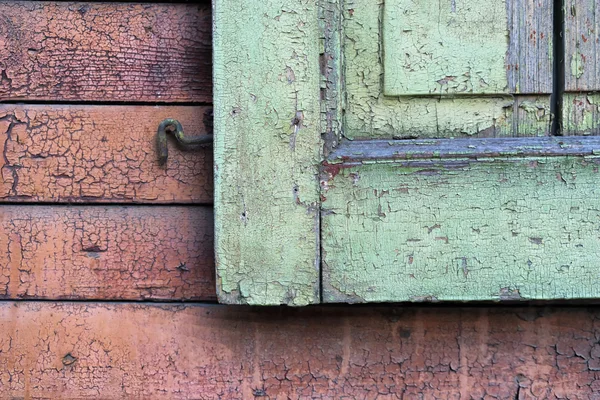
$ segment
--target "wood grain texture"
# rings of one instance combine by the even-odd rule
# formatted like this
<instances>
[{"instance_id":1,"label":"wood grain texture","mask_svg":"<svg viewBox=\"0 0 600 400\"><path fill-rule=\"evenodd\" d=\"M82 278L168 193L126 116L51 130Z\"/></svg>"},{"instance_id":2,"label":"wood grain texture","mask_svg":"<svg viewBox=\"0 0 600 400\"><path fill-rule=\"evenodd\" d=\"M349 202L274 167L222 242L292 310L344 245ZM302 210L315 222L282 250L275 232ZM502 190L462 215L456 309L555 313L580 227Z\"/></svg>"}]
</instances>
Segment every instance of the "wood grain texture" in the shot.
<instances>
[{"instance_id":1,"label":"wood grain texture","mask_svg":"<svg viewBox=\"0 0 600 400\"><path fill-rule=\"evenodd\" d=\"M549 134L550 118L550 97L546 95L530 95L522 96L441 98L404 96L396 98L383 95L382 78L383 72L381 47L379 45L382 41L380 28L383 0L346 0L343 12L344 43L343 48L346 99L344 135L350 139L395 138L417 137L428 138L510 136L543 136ZM521 16L520 25L528 26L529 17ZM519 72L528 74L527 70Z\"/></svg>"},{"instance_id":2,"label":"wood grain texture","mask_svg":"<svg viewBox=\"0 0 600 400\"><path fill-rule=\"evenodd\" d=\"M506 66L508 81L508 86L511 93L530 94L550 94L553 90L553 65L554 59L553 42L554 38L553 29L553 21L554 9L553 0L540 0L536 1L522 0L506 0L508 23L509 48L506 59ZM487 7L484 12L489 13Z\"/></svg>"},{"instance_id":3,"label":"wood grain texture","mask_svg":"<svg viewBox=\"0 0 600 400\"><path fill-rule=\"evenodd\" d=\"M191 151L183 151L177 148L174 140L170 142L171 151L166 166L159 165L155 140L158 124L167 117L179 119L189 135L212 133L212 107L91 106L39 105L0 105L0 149L3 155L0 159L0 201L43 202L69 202L196 203L213 204L212 146L203 146Z\"/></svg>"},{"instance_id":4,"label":"wood grain texture","mask_svg":"<svg viewBox=\"0 0 600 400\"><path fill-rule=\"evenodd\" d=\"M3 331L0 341L0 398L103 399L250 399L254 398L287 399L377 399L423 398L428 399L594 399L600 388L600 348L597 337L600 315L597 309L499 308L468 309L362 308L251 309L243 307L128 304L0 303L0 325Z\"/></svg>"},{"instance_id":5,"label":"wood grain texture","mask_svg":"<svg viewBox=\"0 0 600 400\"><path fill-rule=\"evenodd\" d=\"M430 0L417 4L409 0L387 0L385 4L382 23L383 39L384 91L387 96L411 95L496 94L522 93L529 94L552 93L552 39L553 5L551 0L533 2L524 0L456 0L449 2Z\"/></svg>"},{"instance_id":6,"label":"wood grain texture","mask_svg":"<svg viewBox=\"0 0 600 400\"><path fill-rule=\"evenodd\" d=\"M598 11L600 11L600 2L596 0L565 0L565 91L595 91L600 90L600 33L598 29Z\"/></svg>"},{"instance_id":7,"label":"wood grain texture","mask_svg":"<svg viewBox=\"0 0 600 400\"><path fill-rule=\"evenodd\" d=\"M209 4L148 4L89 2L0 1L0 101L7 100L97 101L212 102L211 59L211 13Z\"/></svg>"},{"instance_id":8,"label":"wood grain texture","mask_svg":"<svg viewBox=\"0 0 600 400\"><path fill-rule=\"evenodd\" d=\"M331 165L326 167L323 179L322 245L323 251L323 302L361 302L510 300L599 298L600 280L597 273L597 257L600 251L596 222L600 216L597 199L600 192L598 185L600 159L596 156L585 157L493 158L482 159L424 160Z\"/></svg>"},{"instance_id":9,"label":"wood grain texture","mask_svg":"<svg viewBox=\"0 0 600 400\"><path fill-rule=\"evenodd\" d=\"M217 283L220 302L231 303L303 305L319 301L319 206L318 168L321 152L321 125L319 59L320 51L319 10L316 3L302 0L266 0L249 4L244 0L216 0L214 4L215 158L215 192Z\"/></svg>"},{"instance_id":10,"label":"wood grain texture","mask_svg":"<svg viewBox=\"0 0 600 400\"><path fill-rule=\"evenodd\" d=\"M212 207L183 207L59 206L5 206L0 206L0 299L152 300L215 300Z\"/></svg>"},{"instance_id":11,"label":"wood grain texture","mask_svg":"<svg viewBox=\"0 0 600 400\"><path fill-rule=\"evenodd\" d=\"M414 160L416 164L429 161L445 159L472 160L517 157L553 157L576 156L595 156L600 154L600 137L562 136L552 136L554 137L463 139L426 139L386 141L382 140L345 142L331 154L328 160L324 163L325 169L334 171L338 166L342 168L363 163L375 163L379 161L389 162L395 160L403 161L404 166Z\"/></svg>"}]
</instances>

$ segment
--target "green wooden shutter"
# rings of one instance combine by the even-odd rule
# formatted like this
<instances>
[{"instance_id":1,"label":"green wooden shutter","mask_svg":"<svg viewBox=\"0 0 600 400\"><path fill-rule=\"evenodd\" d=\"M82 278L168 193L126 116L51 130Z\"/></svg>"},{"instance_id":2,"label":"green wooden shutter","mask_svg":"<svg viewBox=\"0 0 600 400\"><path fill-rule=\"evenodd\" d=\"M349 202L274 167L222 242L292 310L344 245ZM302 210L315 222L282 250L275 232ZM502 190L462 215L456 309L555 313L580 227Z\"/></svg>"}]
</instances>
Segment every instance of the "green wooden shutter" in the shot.
<instances>
[{"instance_id":1,"label":"green wooden shutter","mask_svg":"<svg viewBox=\"0 0 600 400\"><path fill-rule=\"evenodd\" d=\"M597 42L595 28L581 31L596 11L576 4L563 10L557 2L514 0L385 0L268 0L264 1L216 0L214 14L216 230L217 277L220 302L231 303L301 305L322 302L374 302L560 299L595 298L600 294L600 193L597 189L600 143L595 137L597 104L593 93L600 80L590 57L596 57L595 47L586 48L579 40ZM566 37L555 34L564 22ZM570 106L584 98L584 106ZM566 54L552 55L564 48Z\"/></svg>"}]
</instances>

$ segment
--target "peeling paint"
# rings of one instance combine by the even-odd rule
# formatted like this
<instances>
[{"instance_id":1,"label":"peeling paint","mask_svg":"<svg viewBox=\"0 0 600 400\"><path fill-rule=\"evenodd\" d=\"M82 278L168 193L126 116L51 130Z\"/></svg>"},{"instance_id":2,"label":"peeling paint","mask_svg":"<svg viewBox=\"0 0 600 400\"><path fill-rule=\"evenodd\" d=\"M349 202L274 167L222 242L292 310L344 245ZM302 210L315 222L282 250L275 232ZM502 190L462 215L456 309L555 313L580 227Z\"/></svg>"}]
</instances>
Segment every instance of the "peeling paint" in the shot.
<instances>
[{"instance_id":1,"label":"peeling paint","mask_svg":"<svg viewBox=\"0 0 600 400\"><path fill-rule=\"evenodd\" d=\"M411 0L385 0L383 19L384 93L388 96L417 95L475 94L509 94L505 56L509 51L507 7L504 0L457 0L449 6L436 0L423 1L417 5Z\"/></svg>"},{"instance_id":2,"label":"peeling paint","mask_svg":"<svg viewBox=\"0 0 600 400\"><path fill-rule=\"evenodd\" d=\"M319 195L318 167L322 154L321 127L322 117L320 104L321 82L319 62L320 51L319 10L316 3L297 0L268 0L257 2L218 0L213 3L214 32L215 160L215 240L219 300L225 303L266 305L285 304L299 306L319 302ZM238 108L244 111L231 116L232 108Z\"/></svg>"},{"instance_id":3,"label":"peeling paint","mask_svg":"<svg viewBox=\"0 0 600 400\"><path fill-rule=\"evenodd\" d=\"M583 76L585 67L585 63L583 57L583 55L578 51L572 55L571 56L570 69L571 75L577 79L581 78Z\"/></svg>"},{"instance_id":4,"label":"peeling paint","mask_svg":"<svg viewBox=\"0 0 600 400\"><path fill-rule=\"evenodd\" d=\"M564 157L542 158L501 158L438 161L412 167L388 162L349 165L325 183L328 189L322 206L330 211L322 216L324 302L330 302L348 295L366 302L510 300L600 298L600 280L596 271L597 257L600 247L596 232L600 211L597 206L599 157ZM361 180L352 178L359 173Z\"/></svg>"},{"instance_id":5,"label":"peeling paint","mask_svg":"<svg viewBox=\"0 0 600 400\"><path fill-rule=\"evenodd\" d=\"M509 24L514 32L522 32L511 38L507 62L509 93L525 93L530 95L500 95L477 98L468 96L444 97L410 96L392 97L383 95L382 78L384 79L383 50L377 45L382 43L381 31L383 4L382 0L352 0L344 10L343 21L344 42L342 51L345 61L345 88L347 95L344 134L348 139L419 138L436 137L440 138L459 137L542 136L548 134L550 114L541 117L536 113L523 112L518 106L521 101L532 101L549 107L552 88L552 56L546 51L552 40L551 25L551 12L544 13L543 9L552 9L551 1L544 0L540 7L531 7L512 1L505 3L509 10L501 13L509 17ZM531 27L522 18L524 12L539 25L539 33L545 33L543 41L547 46L531 49L528 43L519 41ZM448 72L434 79L449 82L461 73ZM516 64L524 64L519 68L512 68ZM522 57L535 57L527 61ZM533 81L536 86L530 87Z\"/></svg>"}]
</instances>

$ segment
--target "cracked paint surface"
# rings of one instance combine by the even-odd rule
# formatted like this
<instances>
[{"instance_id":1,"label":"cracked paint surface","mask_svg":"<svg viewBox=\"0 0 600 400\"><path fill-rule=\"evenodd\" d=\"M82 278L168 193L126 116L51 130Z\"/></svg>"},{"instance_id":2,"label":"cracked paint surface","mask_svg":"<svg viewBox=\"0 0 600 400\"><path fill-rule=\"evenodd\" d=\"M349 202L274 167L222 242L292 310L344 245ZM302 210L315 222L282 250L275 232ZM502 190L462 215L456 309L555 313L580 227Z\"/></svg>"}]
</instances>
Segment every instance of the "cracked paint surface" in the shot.
<instances>
[{"instance_id":1,"label":"cracked paint surface","mask_svg":"<svg viewBox=\"0 0 600 400\"><path fill-rule=\"evenodd\" d=\"M541 107L549 109L552 85L551 74L552 69L551 32L552 20L548 1L523 4L511 1L507 4L508 25L514 39L508 44L509 50L506 60L507 79L512 93L522 93L514 96L449 98L404 96L396 98L382 95L384 74L381 30L383 5L383 0L345 0L343 14L343 55L345 62L344 78L347 95L344 135L351 139L426 137L453 137L476 136L480 137L511 136L543 136L549 133L550 114L541 120L534 114L523 112L519 105L522 101L535 102Z\"/></svg>"},{"instance_id":2,"label":"cracked paint surface","mask_svg":"<svg viewBox=\"0 0 600 400\"><path fill-rule=\"evenodd\" d=\"M359 399L546 399L550 398L591 399L600 389L599 312L592 308L446 308L410 309L393 307L365 308L327 308L260 310L243 307L111 304L2 303L0 307L0 325L4 332L0 340L0 397L62 398L66 393L71 398L222 399L285 398L318 399L346 398Z\"/></svg>"},{"instance_id":3,"label":"cracked paint surface","mask_svg":"<svg viewBox=\"0 0 600 400\"><path fill-rule=\"evenodd\" d=\"M62 206L13 206L3 205L0 214L0 298L7 299L153 300L214 300L213 221L211 207L180 207Z\"/></svg>"},{"instance_id":4,"label":"cracked paint surface","mask_svg":"<svg viewBox=\"0 0 600 400\"><path fill-rule=\"evenodd\" d=\"M155 145L156 129L163 118L172 117L179 119L190 134L212 133L212 107L74 106L0 105L0 147L2 154L0 161L0 201L65 202L152 202L157 203L178 202L211 204L213 200L212 163L212 146L206 146L187 152L176 149L173 142L168 143L172 149L166 167L159 165Z\"/></svg>"},{"instance_id":5,"label":"cracked paint surface","mask_svg":"<svg viewBox=\"0 0 600 400\"><path fill-rule=\"evenodd\" d=\"M509 93L505 58L509 50L509 38L506 0L458 0L443 2L432 0L417 3L411 0L386 0L384 8L383 28L384 82L384 91L387 96L445 94L498 94Z\"/></svg>"},{"instance_id":6,"label":"cracked paint surface","mask_svg":"<svg viewBox=\"0 0 600 400\"><path fill-rule=\"evenodd\" d=\"M319 205L318 168L321 158L321 122L319 60L320 38L317 2L300 0L268 0L257 2L217 0L214 4L215 157L215 232L218 294L220 302L237 304L244 303L262 305L286 304L299 306L319 302Z\"/></svg>"},{"instance_id":7,"label":"cracked paint surface","mask_svg":"<svg viewBox=\"0 0 600 400\"><path fill-rule=\"evenodd\" d=\"M484 160L427 161L410 163L381 162L358 165L341 165L324 178L322 225L323 267L323 297L325 302L395 302L404 301L570 299L600 297L597 258L600 251L597 224L600 214L597 203L599 158L593 157L503 158Z\"/></svg>"},{"instance_id":8,"label":"cracked paint surface","mask_svg":"<svg viewBox=\"0 0 600 400\"><path fill-rule=\"evenodd\" d=\"M51 2L33 1L0 1L0 100L33 100L176 101L212 102L211 58L211 19L210 4L152 4Z\"/></svg>"}]
</instances>

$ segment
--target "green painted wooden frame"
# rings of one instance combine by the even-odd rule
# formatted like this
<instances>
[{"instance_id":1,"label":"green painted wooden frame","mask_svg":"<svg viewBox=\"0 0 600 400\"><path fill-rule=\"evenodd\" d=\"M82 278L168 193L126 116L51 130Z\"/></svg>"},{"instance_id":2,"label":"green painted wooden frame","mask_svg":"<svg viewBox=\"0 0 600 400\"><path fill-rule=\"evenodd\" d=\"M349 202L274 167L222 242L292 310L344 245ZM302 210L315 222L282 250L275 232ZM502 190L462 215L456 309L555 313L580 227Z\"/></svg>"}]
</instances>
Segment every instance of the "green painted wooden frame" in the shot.
<instances>
[{"instance_id":1,"label":"green painted wooden frame","mask_svg":"<svg viewBox=\"0 0 600 400\"><path fill-rule=\"evenodd\" d=\"M319 195L318 173L322 155L319 64L321 48L318 1L292 0L214 0L214 39L215 213L216 262L218 296L221 303L272 305L281 304L304 305L320 302Z\"/></svg>"},{"instance_id":2,"label":"green painted wooden frame","mask_svg":"<svg viewBox=\"0 0 600 400\"><path fill-rule=\"evenodd\" d=\"M322 302L371 302L566 299L600 297L600 274L594 256L600 252L596 220L600 220L600 189L596 189L600 167L600 141L592 137L551 138L547 67L542 74L545 89L531 89L525 75L519 90L502 96L425 97L393 97L383 95L381 55L377 47L382 0L214 0L215 231L218 297L221 303L267 305L304 305ZM549 67L552 56L544 49L532 57ZM510 16L507 10L512 30L530 29ZM544 13L535 26L545 29L550 19ZM565 135L577 135L581 130L566 127ZM515 53L528 59L530 52ZM513 5L529 3L515 0Z\"/></svg>"}]
</instances>

